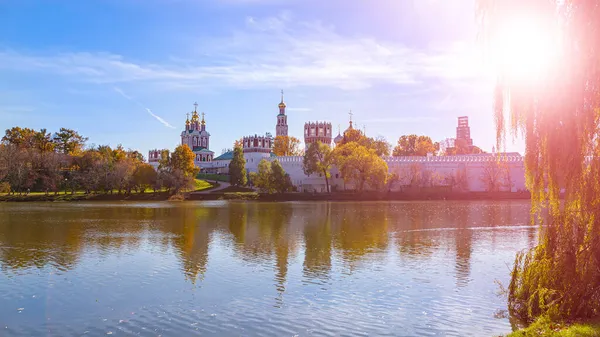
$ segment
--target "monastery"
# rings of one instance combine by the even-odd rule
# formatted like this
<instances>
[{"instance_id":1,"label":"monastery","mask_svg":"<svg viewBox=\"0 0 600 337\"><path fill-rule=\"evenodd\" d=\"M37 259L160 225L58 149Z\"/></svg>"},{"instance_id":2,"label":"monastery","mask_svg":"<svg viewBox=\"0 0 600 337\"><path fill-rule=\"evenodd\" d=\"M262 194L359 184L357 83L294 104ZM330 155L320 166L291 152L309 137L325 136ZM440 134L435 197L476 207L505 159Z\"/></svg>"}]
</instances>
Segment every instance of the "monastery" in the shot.
<instances>
[{"instance_id":1,"label":"monastery","mask_svg":"<svg viewBox=\"0 0 600 337\"><path fill-rule=\"evenodd\" d=\"M393 191L401 190L414 183L415 177L419 177L422 187L439 186L451 186L456 189L459 184L462 191L488 191L491 179L497 181L501 191L517 192L526 190L524 171L524 157L517 153L485 153L481 154L446 156L434 156L430 154L425 156L389 157L382 158L387 162L390 173L394 173L399 178L387 188ZM309 192L326 192L325 178L317 174L307 176L303 170L303 156L278 157L272 153L274 138L269 131L263 135L256 134L243 137L242 142L247 172L256 172L259 162L264 159L271 161L277 159L289 175L298 191ZM227 174L230 161L234 158L232 150L214 158L214 152L210 150L210 135L206 127L205 114L198 115L196 103L195 108L190 119L188 114L184 129L181 134L181 144L187 144L196 155L195 164L205 173ZM343 134L354 127L351 117L348 128L342 133L338 131L337 137L333 138L331 122L308 122L304 124L304 140L305 146L318 141L335 147L343 138ZM286 109L282 91L275 127L276 136L288 136L288 127ZM456 133L456 139L460 139L470 146L473 145L468 124L468 117L459 117ZM344 182L335 166L329 180L332 191L348 190L355 189L351 182ZM161 150L150 150L149 155L149 163L157 169ZM501 158L502 169L498 169L497 158Z\"/></svg>"}]
</instances>

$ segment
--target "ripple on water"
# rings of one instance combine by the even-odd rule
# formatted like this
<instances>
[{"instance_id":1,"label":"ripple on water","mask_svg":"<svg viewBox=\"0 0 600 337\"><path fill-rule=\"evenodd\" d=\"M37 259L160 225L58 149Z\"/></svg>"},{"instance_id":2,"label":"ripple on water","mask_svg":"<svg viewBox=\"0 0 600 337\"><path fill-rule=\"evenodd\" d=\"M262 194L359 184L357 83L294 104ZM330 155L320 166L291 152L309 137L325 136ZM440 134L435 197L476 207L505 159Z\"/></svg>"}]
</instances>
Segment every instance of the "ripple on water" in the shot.
<instances>
[{"instance_id":1,"label":"ripple on water","mask_svg":"<svg viewBox=\"0 0 600 337\"><path fill-rule=\"evenodd\" d=\"M495 311L505 309L504 300L496 297L494 279L506 282L509 272L504 266L514 258L514 252L531 244L532 228L499 228L498 223L528 223L517 216L519 207L512 203L373 203L359 204L345 203L233 204L218 202L181 204L145 203L122 203L62 205L1 206L6 216L0 218L0 263L3 280L0 284L0 335L17 336L56 335L105 335L176 336L202 335L225 336L366 336L481 336L510 331L507 318L494 318ZM528 216L528 204L522 213Z\"/></svg>"}]
</instances>

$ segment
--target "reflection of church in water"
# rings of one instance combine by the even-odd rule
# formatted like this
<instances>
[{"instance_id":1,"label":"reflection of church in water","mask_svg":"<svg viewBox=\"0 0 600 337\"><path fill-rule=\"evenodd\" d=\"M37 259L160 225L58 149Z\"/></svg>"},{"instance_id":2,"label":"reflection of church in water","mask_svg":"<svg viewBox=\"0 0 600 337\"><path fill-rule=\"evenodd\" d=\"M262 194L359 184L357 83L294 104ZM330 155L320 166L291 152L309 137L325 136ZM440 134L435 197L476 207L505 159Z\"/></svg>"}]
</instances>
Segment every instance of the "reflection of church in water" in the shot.
<instances>
[{"instance_id":1,"label":"reflection of church in water","mask_svg":"<svg viewBox=\"0 0 600 337\"><path fill-rule=\"evenodd\" d=\"M437 156L430 154L426 156L392 157L384 157L390 173L400 178L387 188L391 190L401 190L412 184L416 171L421 176L433 180L435 176L437 186L451 185L457 176L462 176L466 182L463 188L468 191L486 191L489 184L484 177L491 163L501 157L504 162L507 173L503 175L503 190L514 191L525 190L524 167L523 157L517 153L494 154L485 153L469 155ZM272 152L275 139L269 131L264 134L257 134L241 137L244 157L246 161L247 172L256 172L261 160L278 160L299 191L316 192L326 192L325 178L315 173L308 177L303 171L303 156L277 156ZM204 113L197 113L197 104L194 104L194 110L185 121L185 127L181 134L181 144L188 145L195 155L195 164L205 173L227 174L229 165L233 157L233 151L228 151L216 157L210 149L210 138ZM350 114L349 126L343 133L339 132L334 139L331 122L305 122L303 133L305 147L318 141L333 146L339 144L349 130L353 130L352 114ZM286 111L287 105L284 100L282 91L275 122L275 136L288 136L288 121ZM342 179L336 167L332 167L329 182L332 190L354 189L353 183ZM468 117L459 117L456 132L456 140L463 140L468 144L472 144L468 122ZM162 150L150 150L149 163L157 168Z\"/></svg>"}]
</instances>

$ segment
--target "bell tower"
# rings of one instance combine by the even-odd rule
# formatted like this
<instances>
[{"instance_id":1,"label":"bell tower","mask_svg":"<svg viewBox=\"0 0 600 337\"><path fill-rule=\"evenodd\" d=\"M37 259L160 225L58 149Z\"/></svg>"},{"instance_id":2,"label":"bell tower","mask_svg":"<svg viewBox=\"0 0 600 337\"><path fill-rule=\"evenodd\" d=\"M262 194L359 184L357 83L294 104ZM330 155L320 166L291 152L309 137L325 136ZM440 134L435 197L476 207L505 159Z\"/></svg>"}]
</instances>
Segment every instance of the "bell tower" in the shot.
<instances>
[{"instance_id":1,"label":"bell tower","mask_svg":"<svg viewBox=\"0 0 600 337\"><path fill-rule=\"evenodd\" d=\"M281 92L281 101L278 106L279 108L279 114L277 115L276 136L288 136L288 130L287 117L285 113L286 105L284 102L283 91L282 89Z\"/></svg>"}]
</instances>

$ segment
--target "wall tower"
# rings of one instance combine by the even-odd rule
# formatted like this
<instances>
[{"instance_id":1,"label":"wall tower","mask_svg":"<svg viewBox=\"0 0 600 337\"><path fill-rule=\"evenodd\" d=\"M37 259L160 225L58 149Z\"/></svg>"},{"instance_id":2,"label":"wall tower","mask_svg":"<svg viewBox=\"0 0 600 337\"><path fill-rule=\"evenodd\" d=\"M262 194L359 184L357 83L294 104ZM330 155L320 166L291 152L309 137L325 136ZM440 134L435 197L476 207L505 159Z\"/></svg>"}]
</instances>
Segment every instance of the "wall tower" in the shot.
<instances>
[{"instance_id":1,"label":"wall tower","mask_svg":"<svg viewBox=\"0 0 600 337\"><path fill-rule=\"evenodd\" d=\"M308 148L309 145L318 141L327 145L331 146L332 136L332 124L328 122L307 122L304 126L304 138L305 146Z\"/></svg>"},{"instance_id":2,"label":"wall tower","mask_svg":"<svg viewBox=\"0 0 600 337\"><path fill-rule=\"evenodd\" d=\"M278 106L279 108L279 114L277 115L276 136L288 136L288 130L287 117L285 113L286 105L284 101L283 93L283 89L281 92L281 101Z\"/></svg>"}]
</instances>

